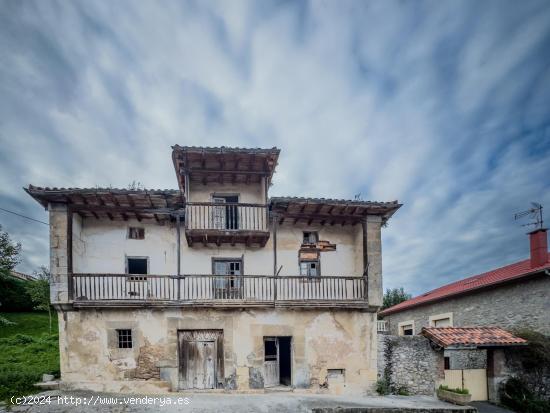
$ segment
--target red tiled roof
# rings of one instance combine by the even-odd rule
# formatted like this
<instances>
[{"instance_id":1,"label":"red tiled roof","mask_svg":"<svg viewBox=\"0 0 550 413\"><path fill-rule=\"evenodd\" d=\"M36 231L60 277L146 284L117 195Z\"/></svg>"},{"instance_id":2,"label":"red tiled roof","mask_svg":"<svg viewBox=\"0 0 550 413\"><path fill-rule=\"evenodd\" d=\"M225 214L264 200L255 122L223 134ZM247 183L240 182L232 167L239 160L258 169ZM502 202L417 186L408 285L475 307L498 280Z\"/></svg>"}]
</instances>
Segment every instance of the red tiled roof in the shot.
<instances>
[{"instance_id":1,"label":"red tiled roof","mask_svg":"<svg viewBox=\"0 0 550 413\"><path fill-rule=\"evenodd\" d=\"M426 293L386 309L379 314L383 315L387 315L405 310L414 307L457 295L471 292L476 290L526 277L546 269L550 269L550 254L549 252L547 263L539 267L531 268L530 263L530 259L525 260L506 266L484 273L480 274L448 284Z\"/></svg>"},{"instance_id":2,"label":"red tiled roof","mask_svg":"<svg viewBox=\"0 0 550 413\"><path fill-rule=\"evenodd\" d=\"M498 327L448 327L438 328L432 327L428 328L424 327L420 333L433 342L445 348L452 347L473 347L505 346L526 345L527 341L512 334Z\"/></svg>"}]
</instances>

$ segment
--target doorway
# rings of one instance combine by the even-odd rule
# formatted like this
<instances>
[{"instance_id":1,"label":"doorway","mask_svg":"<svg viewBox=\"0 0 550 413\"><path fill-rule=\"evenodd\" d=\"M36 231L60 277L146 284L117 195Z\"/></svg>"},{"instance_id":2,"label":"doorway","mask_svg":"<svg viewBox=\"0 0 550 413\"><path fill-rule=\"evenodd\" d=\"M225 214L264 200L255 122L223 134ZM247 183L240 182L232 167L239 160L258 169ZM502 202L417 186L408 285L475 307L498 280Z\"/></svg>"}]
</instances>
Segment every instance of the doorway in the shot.
<instances>
[{"instance_id":1,"label":"doorway","mask_svg":"<svg viewBox=\"0 0 550 413\"><path fill-rule=\"evenodd\" d=\"M292 382L292 374L291 367L292 363L291 350L291 337L264 337L264 387L285 386L291 386Z\"/></svg>"},{"instance_id":2,"label":"doorway","mask_svg":"<svg viewBox=\"0 0 550 413\"><path fill-rule=\"evenodd\" d=\"M178 332L179 346L179 387L182 389L216 389L221 383L223 386L223 379L220 384L220 378L223 378L223 332L218 330L183 330Z\"/></svg>"}]
</instances>

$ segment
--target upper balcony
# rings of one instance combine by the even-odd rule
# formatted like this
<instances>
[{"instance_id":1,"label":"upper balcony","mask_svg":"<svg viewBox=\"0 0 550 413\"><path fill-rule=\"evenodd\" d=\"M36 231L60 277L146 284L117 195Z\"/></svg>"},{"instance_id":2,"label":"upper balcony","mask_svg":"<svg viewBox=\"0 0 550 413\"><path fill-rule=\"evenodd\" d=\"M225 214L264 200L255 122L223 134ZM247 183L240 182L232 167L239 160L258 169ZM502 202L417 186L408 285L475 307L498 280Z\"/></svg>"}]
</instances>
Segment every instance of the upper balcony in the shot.
<instances>
[{"instance_id":1,"label":"upper balcony","mask_svg":"<svg viewBox=\"0 0 550 413\"><path fill-rule=\"evenodd\" d=\"M70 289L74 307L138 307L151 306L164 307L168 306L209 307L303 307L368 308L367 291L367 278L355 276L319 276L315 277L297 276L241 275L155 275L147 274L141 275L119 274L72 274L70 280Z\"/></svg>"},{"instance_id":2,"label":"upper balcony","mask_svg":"<svg viewBox=\"0 0 550 413\"><path fill-rule=\"evenodd\" d=\"M222 203L190 202L185 205L185 233L189 247L196 243L201 243L205 245L212 243L219 245L223 243L229 243L233 245L244 242L247 246L256 245L264 246L270 237L267 205L259 204L235 203Z\"/></svg>"}]
</instances>

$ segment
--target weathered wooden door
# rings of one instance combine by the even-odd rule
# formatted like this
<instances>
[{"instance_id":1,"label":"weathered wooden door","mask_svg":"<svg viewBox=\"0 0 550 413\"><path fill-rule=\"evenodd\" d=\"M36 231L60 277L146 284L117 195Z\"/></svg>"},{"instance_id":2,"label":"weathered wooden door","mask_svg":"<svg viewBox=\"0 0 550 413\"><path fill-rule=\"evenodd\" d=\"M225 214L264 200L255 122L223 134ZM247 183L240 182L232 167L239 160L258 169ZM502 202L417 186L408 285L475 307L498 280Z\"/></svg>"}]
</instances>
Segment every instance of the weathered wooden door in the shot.
<instances>
[{"instance_id":1,"label":"weathered wooden door","mask_svg":"<svg viewBox=\"0 0 550 413\"><path fill-rule=\"evenodd\" d=\"M197 330L193 331L183 331L179 332L180 348L180 388L185 389L214 389L223 375L223 366L219 363L223 363L223 352L220 348L223 337L221 332L208 330ZM219 349L222 351L218 354Z\"/></svg>"},{"instance_id":2,"label":"weathered wooden door","mask_svg":"<svg viewBox=\"0 0 550 413\"><path fill-rule=\"evenodd\" d=\"M212 213L213 229L226 229L226 206L218 205L214 205L213 208ZM213 197L212 199L213 203L222 204L226 202L226 199L221 197Z\"/></svg>"},{"instance_id":3,"label":"weathered wooden door","mask_svg":"<svg viewBox=\"0 0 550 413\"><path fill-rule=\"evenodd\" d=\"M471 401L483 401L488 400L486 369L464 369L462 370L444 370L445 377L444 384L452 388L468 389L471 395Z\"/></svg>"},{"instance_id":4,"label":"weathered wooden door","mask_svg":"<svg viewBox=\"0 0 550 413\"><path fill-rule=\"evenodd\" d=\"M279 350L278 339L274 337L264 338L264 347L265 351L264 362L264 386L269 387L276 386L280 384L279 368Z\"/></svg>"}]
</instances>

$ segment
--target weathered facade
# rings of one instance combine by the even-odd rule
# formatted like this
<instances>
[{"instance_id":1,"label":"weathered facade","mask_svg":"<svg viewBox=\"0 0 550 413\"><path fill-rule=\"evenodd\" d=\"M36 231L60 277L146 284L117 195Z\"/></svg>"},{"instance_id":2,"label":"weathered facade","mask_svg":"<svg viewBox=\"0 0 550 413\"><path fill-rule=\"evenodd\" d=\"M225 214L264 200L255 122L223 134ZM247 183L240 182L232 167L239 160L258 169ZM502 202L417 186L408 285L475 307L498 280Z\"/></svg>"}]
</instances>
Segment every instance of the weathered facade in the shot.
<instances>
[{"instance_id":1,"label":"weathered facade","mask_svg":"<svg viewBox=\"0 0 550 413\"><path fill-rule=\"evenodd\" d=\"M110 391L147 391L205 389L252 391L281 385L318 391L361 393L372 389L377 377L376 313L382 298L381 227L401 205L396 202L371 202L300 198L268 198L268 193L279 150L173 147L173 158L179 189L158 191L101 189L66 189L29 187L26 191L49 210L52 284L51 297L59 313L62 384L66 387Z\"/></svg>"}]
</instances>

